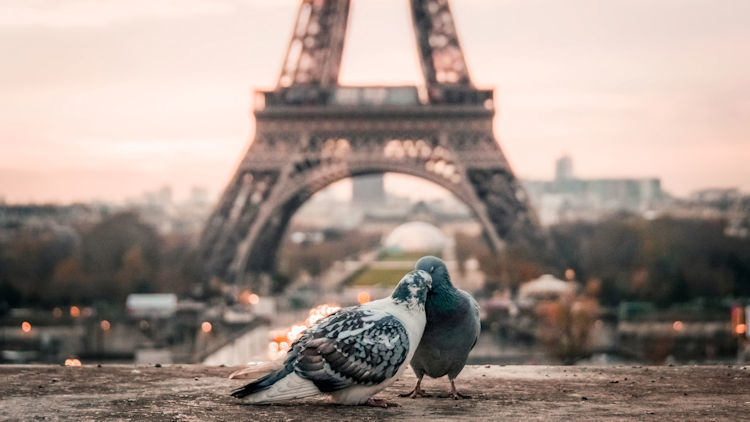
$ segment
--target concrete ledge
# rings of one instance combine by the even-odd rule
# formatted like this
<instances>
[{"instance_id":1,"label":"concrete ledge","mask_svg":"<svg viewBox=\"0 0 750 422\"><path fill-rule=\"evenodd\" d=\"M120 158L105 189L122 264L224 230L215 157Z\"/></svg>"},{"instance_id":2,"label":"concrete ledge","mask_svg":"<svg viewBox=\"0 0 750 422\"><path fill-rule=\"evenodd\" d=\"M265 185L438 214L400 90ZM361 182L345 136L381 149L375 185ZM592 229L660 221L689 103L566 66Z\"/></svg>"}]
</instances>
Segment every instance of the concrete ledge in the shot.
<instances>
[{"instance_id":1,"label":"concrete ledge","mask_svg":"<svg viewBox=\"0 0 750 422\"><path fill-rule=\"evenodd\" d=\"M660 421L669 420L743 420L750 413L750 367L734 366L698 366L654 367L468 366L456 381L460 391L472 395L473 399L456 401L444 398L399 399L395 394L410 390L416 380L410 371L392 386L377 396L397 402L401 407L384 409L332 405L321 399L309 399L288 404L256 406L243 404L228 395L234 387L244 384L247 380L230 380L226 378L235 368L183 365L151 366L73 366L0 366L0 420L101 420L110 419L147 420L202 420L313 421L397 419L402 420L519 420L614 420L631 419ZM446 379L435 380L429 379L422 384L429 393L445 393L450 389Z\"/></svg>"}]
</instances>

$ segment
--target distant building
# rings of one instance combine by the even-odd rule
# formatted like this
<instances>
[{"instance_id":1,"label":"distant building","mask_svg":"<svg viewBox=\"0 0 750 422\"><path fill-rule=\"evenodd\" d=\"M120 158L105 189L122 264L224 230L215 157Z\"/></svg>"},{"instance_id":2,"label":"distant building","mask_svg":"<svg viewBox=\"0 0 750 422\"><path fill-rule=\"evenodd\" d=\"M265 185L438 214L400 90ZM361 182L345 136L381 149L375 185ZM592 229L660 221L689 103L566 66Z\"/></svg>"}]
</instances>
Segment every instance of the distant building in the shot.
<instances>
[{"instance_id":1,"label":"distant building","mask_svg":"<svg viewBox=\"0 0 750 422\"><path fill-rule=\"evenodd\" d=\"M606 214L618 211L629 211L637 213L645 213L660 207L665 196L661 188L661 181L657 178L617 178L583 179L578 178L574 175L572 158L565 156L557 160L554 181L536 181L526 180L524 183L542 223L546 225L568 220L595 220Z\"/></svg>"},{"instance_id":2,"label":"distant building","mask_svg":"<svg viewBox=\"0 0 750 422\"><path fill-rule=\"evenodd\" d=\"M384 204L386 200L386 193L384 187L384 174L375 174L371 175L366 175L352 178L352 202L356 204Z\"/></svg>"},{"instance_id":3,"label":"distant building","mask_svg":"<svg viewBox=\"0 0 750 422\"><path fill-rule=\"evenodd\" d=\"M176 294L129 294L126 300L126 308L128 315L134 318L164 318L172 316L176 312L178 303Z\"/></svg>"},{"instance_id":4,"label":"distant building","mask_svg":"<svg viewBox=\"0 0 750 422\"><path fill-rule=\"evenodd\" d=\"M706 204L713 203L719 206L723 204L729 205L741 200L742 196L738 188L731 187L733 188L708 188L695 191L689 195L688 200L694 203L699 203Z\"/></svg>"},{"instance_id":5,"label":"distant building","mask_svg":"<svg viewBox=\"0 0 750 422\"><path fill-rule=\"evenodd\" d=\"M399 253L408 252L416 252L438 254L442 252L446 245L447 241L446 235L437 227L431 224L421 221L411 221L398 226L385 238L384 245L389 252Z\"/></svg>"},{"instance_id":6,"label":"distant building","mask_svg":"<svg viewBox=\"0 0 750 422\"><path fill-rule=\"evenodd\" d=\"M750 238L750 195L744 194L737 188L709 188L696 191L690 194L687 199L679 201L670 211L671 214L680 217L722 220L726 222L724 233L728 236L743 238Z\"/></svg>"},{"instance_id":7,"label":"distant building","mask_svg":"<svg viewBox=\"0 0 750 422\"><path fill-rule=\"evenodd\" d=\"M556 165L556 181L560 182L563 181L570 180L574 178L573 171L573 165L572 158L568 156L563 156L557 160Z\"/></svg>"},{"instance_id":8,"label":"distant building","mask_svg":"<svg viewBox=\"0 0 750 422\"><path fill-rule=\"evenodd\" d=\"M140 196L126 201L125 208L136 212L144 222L152 226L161 234L177 233L198 236L212 207L212 202L207 190L202 187L192 187L188 198L182 201L175 201L172 188L168 186L164 186L154 191L147 191Z\"/></svg>"},{"instance_id":9,"label":"distant building","mask_svg":"<svg viewBox=\"0 0 750 422\"><path fill-rule=\"evenodd\" d=\"M0 205L0 244L19 232L38 233L46 232L53 233L57 236L68 237L75 236L74 226L83 224L88 225L96 224L112 211L107 205L95 204L49 205L25 204L21 205Z\"/></svg>"}]
</instances>

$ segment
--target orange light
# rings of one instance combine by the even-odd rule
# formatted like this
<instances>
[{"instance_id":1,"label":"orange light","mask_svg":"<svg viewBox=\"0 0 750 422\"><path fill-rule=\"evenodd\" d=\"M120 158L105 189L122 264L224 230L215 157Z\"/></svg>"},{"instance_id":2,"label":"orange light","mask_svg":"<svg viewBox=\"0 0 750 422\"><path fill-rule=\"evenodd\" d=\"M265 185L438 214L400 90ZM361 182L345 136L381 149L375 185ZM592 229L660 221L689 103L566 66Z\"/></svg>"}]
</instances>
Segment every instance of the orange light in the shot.
<instances>
[{"instance_id":1,"label":"orange light","mask_svg":"<svg viewBox=\"0 0 750 422\"><path fill-rule=\"evenodd\" d=\"M680 332L684 331L684 326L683 322L679 321L676 321L673 323L673 327L674 331L679 332Z\"/></svg>"},{"instance_id":2,"label":"orange light","mask_svg":"<svg viewBox=\"0 0 750 422\"><path fill-rule=\"evenodd\" d=\"M108 331L111 327L111 326L110 322L106 320L102 320L100 323L100 326L103 331Z\"/></svg>"},{"instance_id":3,"label":"orange light","mask_svg":"<svg viewBox=\"0 0 750 422\"><path fill-rule=\"evenodd\" d=\"M76 318L77 318L80 316L81 312L79 307L75 306L71 306L69 312L71 317Z\"/></svg>"},{"instance_id":4,"label":"orange light","mask_svg":"<svg viewBox=\"0 0 750 422\"><path fill-rule=\"evenodd\" d=\"M314 308L309 311L309 315L305 322L306 327L310 327L318 321L323 318L341 309L339 306L323 304L318 306Z\"/></svg>"},{"instance_id":5,"label":"orange light","mask_svg":"<svg viewBox=\"0 0 750 422\"><path fill-rule=\"evenodd\" d=\"M572 269L566 269L565 274L565 279L569 281L574 279L575 277L575 271Z\"/></svg>"},{"instance_id":6,"label":"orange light","mask_svg":"<svg viewBox=\"0 0 750 422\"><path fill-rule=\"evenodd\" d=\"M743 334L746 332L747 328L746 324L737 324L735 327L735 333L738 334Z\"/></svg>"},{"instance_id":7,"label":"orange light","mask_svg":"<svg viewBox=\"0 0 750 422\"><path fill-rule=\"evenodd\" d=\"M289 329L285 330L275 331L270 331L271 340L268 346L268 351L269 359L274 360L284 356L290 348L292 343L300 337L305 330L313 325L321 319L341 309L339 306L324 304L311 309L308 317L304 323L292 325ZM258 296L253 294L252 296Z\"/></svg>"},{"instance_id":8,"label":"orange light","mask_svg":"<svg viewBox=\"0 0 750 422\"><path fill-rule=\"evenodd\" d=\"M83 365L79 359L66 359L64 364L66 365L64 366L75 367L79 367Z\"/></svg>"},{"instance_id":9,"label":"orange light","mask_svg":"<svg viewBox=\"0 0 750 422\"><path fill-rule=\"evenodd\" d=\"M21 328L24 333L29 333L32 329L32 327L30 323L26 321L25 321L21 323Z\"/></svg>"},{"instance_id":10,"label":"orange light","mask_svg":"<svg viewBox=\"0 0 750 422\"><path fill-rule=\"evenodd\" d=\"M250 302L250 298L251 292L247 290L243 290L239 295L239 299L240 303L245 304L249 304Z\"/></svg>"},{"instance_id":11,"label":"orange light","mask_svg":"<svg viewBox=\"0 0 750 422\"><path fill-rule=\"evenodd\" d=\"M370 301L370 295L368 291L360 291L357 296L358 304L362 304L366 303Z\"/></svg>"},{"instance_id":12,"label":"orange light","mask_svg":"<svg viewBox=\"0 0 750 422\"><path fill-rule=\"evenodd\" d=\"M256 294L252 293L248 290L244 290L239 294L239 299L240 303L252 305L255 305L259 303L259 296Z\"/></svg>"},{"instance_id":13,"label":"orange light","mask_svg":"<svg viewBox=\"0 0 750 422\"><path fill-rule=\"evenodd\" d=\"M293 325L290 330L286 333L286 338L289 342L293 342L299 338L302 334L308 327L304 325Z\"/></svg>"},{"instance_id":14,"label":"orange light","mask_svg":"<svg viewBox=\"0 0 750 422\"><path fill-rule=\"evenodd\" d=\"M201 329L203 333L208 333L212 331L212 325L210 322L204 321L201 325Z\"/></svg>"}]
</instances>

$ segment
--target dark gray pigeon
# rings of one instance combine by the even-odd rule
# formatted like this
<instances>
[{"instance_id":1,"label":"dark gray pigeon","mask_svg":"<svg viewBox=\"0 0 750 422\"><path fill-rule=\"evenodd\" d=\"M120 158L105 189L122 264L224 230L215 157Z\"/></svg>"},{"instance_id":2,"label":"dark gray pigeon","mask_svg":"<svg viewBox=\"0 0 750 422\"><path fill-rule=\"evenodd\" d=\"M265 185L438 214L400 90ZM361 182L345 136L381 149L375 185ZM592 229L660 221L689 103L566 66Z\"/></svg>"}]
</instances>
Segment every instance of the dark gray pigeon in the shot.
<instances>
[{"instance_id":1,"label":"dark gray pigeon","mask_svg":"<svg viewBox=\"0 0 750 422\"><path fill-rule=\"evenodd\" d=\"M424 374L436 378L448 375L451 385L451 397L455 399L471 397L459 393L456 389L454 381L465 365L470 352L476 344L480 331L479 305L470 294L453 286L445 264L441 259L433 256L424 256L416 264L415 269L427 271L432 276L432 289L428 294L425 308L427 321L423 336L411 361L411 365L417 377L417 383L412 391L400 396L414 398L418 396L429 397L420 386Z\"/></svg>"}]
</instances>

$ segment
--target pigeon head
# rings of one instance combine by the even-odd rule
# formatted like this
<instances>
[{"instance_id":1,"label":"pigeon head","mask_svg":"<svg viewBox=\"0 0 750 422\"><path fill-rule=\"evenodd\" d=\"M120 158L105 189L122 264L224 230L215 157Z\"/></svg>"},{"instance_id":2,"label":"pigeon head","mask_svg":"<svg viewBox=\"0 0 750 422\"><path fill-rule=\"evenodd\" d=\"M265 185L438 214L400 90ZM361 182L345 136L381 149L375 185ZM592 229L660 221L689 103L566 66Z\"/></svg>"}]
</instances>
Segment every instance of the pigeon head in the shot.
<instances>
[{"instance_id":1,"label":"pigeon head","mask_svg":"<svg viewBox=\"0 0 750 422\"><path fill-rule=\"evenodd\" d=\"M415 270L421 270L427 272L432 278L434 290L450 289L449 290L453 288L447 268L445 264L441 259L434 256L424 256L418 260L415 266Z\"/></svg>"},{"instance_id":2,"label":"pigeon head","mask_svg":"<svg viewBox=\"0 0 750 422\"><path fill-rule=\"evenodd\" d=\"M432 287L432 278L426 271L416 270L405 275L400 281L394 290L392 294L393 301L398 304L402 303L406 303L408 308L413 308L424 307L428 293Z\"/></svg>"}]
</instances>

